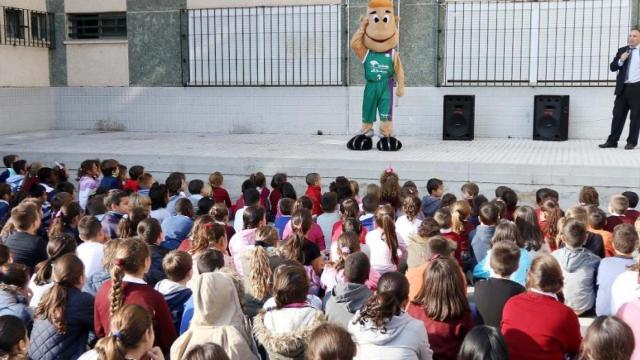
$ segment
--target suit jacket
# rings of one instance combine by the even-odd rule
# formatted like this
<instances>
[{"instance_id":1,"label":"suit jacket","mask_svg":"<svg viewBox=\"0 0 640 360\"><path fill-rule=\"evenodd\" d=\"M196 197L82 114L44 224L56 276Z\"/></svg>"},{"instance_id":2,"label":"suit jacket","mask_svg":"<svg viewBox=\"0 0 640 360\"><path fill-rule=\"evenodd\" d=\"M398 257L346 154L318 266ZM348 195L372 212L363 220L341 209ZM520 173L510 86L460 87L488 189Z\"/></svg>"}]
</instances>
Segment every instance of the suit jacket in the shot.
<instances>
[{"instance_id":1,"label":"suit jacket","mask_svg":"<svg viewBox=\"0 0 640 360\"><path fill-rule=\"evenodd\" d=\"M625 46L620 48L619 48L610 66L610 70L613 72L618 71L616 80L615 95L621 95L623 91L627 72L628 65L630 61L629 60L625 61L622 66L619 66L618 62L623 54L629 50L629 46Z\"/></svg>"}]
</instances>

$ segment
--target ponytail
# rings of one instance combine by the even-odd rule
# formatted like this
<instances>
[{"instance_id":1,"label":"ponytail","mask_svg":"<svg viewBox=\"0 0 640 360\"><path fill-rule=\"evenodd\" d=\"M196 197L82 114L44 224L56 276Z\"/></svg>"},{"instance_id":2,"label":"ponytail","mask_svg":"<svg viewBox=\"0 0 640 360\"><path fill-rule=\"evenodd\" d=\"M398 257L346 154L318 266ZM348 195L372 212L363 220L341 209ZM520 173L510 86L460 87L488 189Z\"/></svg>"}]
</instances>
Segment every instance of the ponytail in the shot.
<instances>
[{"instance_id":1,"label":"ponytail","mask_svg":"<svg viewBox=\"0 0 640 360\"><path fill-rule=\"evenodd\" d=\"M56 261L54 268L54 285L45 295L35 309L34 317L42 317L50 321L59 333L65 334L66 330L65 319L65 310L67 303L68 290L79 284L84 272L84 266L81 260L74 254L65 254Z\"/></svg>"},{"instance_id":2,"label":"ponytail","mask_svg":"<svg viewBox=\"0 0 640 360\"><path fill-rule=\"evenodd\" d=\"M291 219L291 226L293 233L285 240L285 244L283 250L285 255L288 259L297 261L303 264L308 260L310 261L314 259L304 259L304 255L302 251L307 232L309 231L313 222L311 213L308 209L302 208L294 212Z\"/></svg>"},{"instance_id":3,"label":"ponytail","mask_svg":"<svg viewBox=\"0 0 640 360\"><path fill-rule=\"evenodd\" d=\"M118 244L111 269L111 273L112 287L109 294L110 300L110 316L113 316L123 306L123 297L122 280L125 273L134 274L139 272L143 267L146 261L150 256L150 251L148 245L141 240L135 238L131 238L122 241Z\"/></svg>"},{"instance_id":4,"label":"ponytail","mask_svg":"<svg viewBox=\"0 0 640 360\"><path fill-rule=\"evenodd\" d=\"M343 232L338 239L337 254L338 252L338 260L334 263L333 268L337 271L344 269L346 258L352 254L360 251L359 234L352 232Z\"/></svg>"},{"instance_id":5,"label":"ponytail","mask_svg":"<svg viewBox=\"0 0 640 360\"><path fill-rule=\"evenodd\" d=\"M365 325L367 322L371 322L371 329L383 333L387 333L386 325L393 316L401 315L402 310L401 305L394 294L389 291L384 291L375 294L368 300L357 317L354 319L353 324Z\"/></svg>"},{"instance_id":6,"label":"ponytail","mask_svg":"<svg viewBox=\"0 0 640 360\"><path fill-rule=\"evenodd\" d=\"M66 227L71 227L71 226L76 218L82 215L82 209L78 202L70 202L63 205L54 217L49 227L48 233L48 237L50 238L64 233Z\"/></svg>"},{"instance_id":7,"label":"ponytail","mask_svg":"<svg viewBox=\"0 0 640 360\"><path fill-rule=\"evenodd\" d=\"M470 215L472 210L470 204L465 200L461 200L455 202L452 206L451 211L452 223L451 227L453 232L457 234L463 233L465 229L465 221Z\"/></svg>"},{"instance_id":8,"label":"ponytail","mask_svg":"<svg viewBox=\"0 0 640 360\"><path fill-rule=\"evenodd\" d=\"M405 197L402 204L403 208L403 211L406 216L408 220L412 222L416 218L420 211L421 207L421 200L417 196L413 195L408 195L410 196Z\"/></svg>"},{"instance_id":9,"label":"ponytail","mask_svg":"<svg viewBox=\"0 0 640 360\"><path fill-rule=\"evenodd\" d=\"M39 286L49 283L52 273L52 264L58 259L64 255L70 253L75 253L76 247L76 241L70 236L66 234L62 234L51 237L47 245L47 249L48 259L41 262L36 265L35 272L34 283Z\"/></svg>"},{"instance_id":10,"label":"ponytail","mask_svg":"<svg viewBox=\"0 0 640 360\"><path fill-rule=\"evenodd\" d=\"M399 265L398 250L398 244L397 233L396 235L394 216L393 218L394 211L392 206L387 204L377 209L375 215L375 222L377 226L383 230L383 234L382 238L386 243L390 250L391 254L392 261L396 266Z\"/></svg>"},{"instance_id":11,"label":"ponytail","mask_svg":"<svg viewBox=\"0 0 640 360\"><path fill-rule=\"evenodd\" d=\"M204 215L199 218L192 229L191 236L192 244L189 252L193 255L210 248L213 243L219 245L219 240L226 235L226 229L224 225L216 223L212 217L208 215Z\"/></svg>"},{"instance_id":12,"label":"ponytail","mask_svg":"<svg viewBox=\"0 0 640 360\"><path fill-rule=\"evenodd\" d=\"M95 349L98 354L100 359L119 360L126 360L125 356L128 350L136 348L142 340L145 334L153 325L151 316L145 308L139 305L132 305L128 304L123 306L117 313L111 315L111 321L110 323L111 333L98 341L96 345Z\"/></svg>"},{"instance_id":13,"label":"ponytail","mask_svg":"<svg viewBox=\"0 0 640 360\"><path fill-rule=\"evenodd\" d=\"M137 228L140 223L141 222L149 217L149 213L148 209L141 207L134 207L130 212L130 213L123 216L118 223L117 227L117 231L118 238L128 238L137 235Z\"/></svg>"},{"instance_id":14,"label":"ponytail","mask_svg":"<svg viewBox=\"0 0 640 360\"><path fill-rule=\"evenodd\" d=\"M253 296L258 299L264 299L268 297L271 291L270 280L271 282L272 271L270 265L269 255L263 246L256 246L251 256L250 261L251 274L249 278L251 289L250 289Z\"/></svg>"}]
</instances>

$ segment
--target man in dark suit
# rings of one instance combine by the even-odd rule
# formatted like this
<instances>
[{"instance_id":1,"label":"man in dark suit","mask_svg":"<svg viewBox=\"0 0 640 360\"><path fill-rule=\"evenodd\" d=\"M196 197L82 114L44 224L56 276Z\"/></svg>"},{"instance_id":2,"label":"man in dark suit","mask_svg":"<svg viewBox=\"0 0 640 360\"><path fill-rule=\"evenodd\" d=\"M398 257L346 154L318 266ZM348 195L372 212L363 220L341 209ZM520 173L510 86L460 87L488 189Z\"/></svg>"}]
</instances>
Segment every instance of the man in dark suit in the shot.
<instances>
[{"instance_id":1,"label":"man in dark suit","mask_svg":"<svg viewBox=\"0 0 640 360\"><path fill-rule=\"evenodd\" d=\"M623 130L627 116L630 110L630 122L629 133L625 150L630 150L637 146L640 127L640 28L636 27L630 31L628 39L628 45L619 49L610 66L611 71L618 71L616 82L615 94L616 96L614 104L611 131L605 143L598 146L601 148L615 148Z\"/></svg>"}]
</instances>

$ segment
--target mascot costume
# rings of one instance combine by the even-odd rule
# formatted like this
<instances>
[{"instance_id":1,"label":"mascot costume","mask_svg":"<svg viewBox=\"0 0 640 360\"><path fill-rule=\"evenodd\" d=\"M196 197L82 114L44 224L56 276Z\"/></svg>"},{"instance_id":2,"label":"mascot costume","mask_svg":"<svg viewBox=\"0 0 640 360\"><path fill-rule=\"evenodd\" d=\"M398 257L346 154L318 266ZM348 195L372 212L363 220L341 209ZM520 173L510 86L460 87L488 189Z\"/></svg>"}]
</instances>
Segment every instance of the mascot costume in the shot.
<instances>
[{"instance_id":1,"label":"mascot costume","mask_svg":"<svg viewBox=\"0 0 640 360\"><path fill-rule=\"evenodd\" d=\"M373 125L378 114L380 119L379 133L380 139L377 144L378 151L398 151L403 145L392 134L393 128L392 124L393 88L397 79L397 85L396 96L401 97L404 93L404 74L399 53L395 50L399 41L398 19L394 14L393 0L370 0L367 9L367 16L361 18L359 28L351 40L351 48L363 64L366 83L364 91L362 111L362 127L360 132L348 142L347 147L352 150L370 150L372 146L372 138L374 134Z\"/></svg>"}]
</instances>

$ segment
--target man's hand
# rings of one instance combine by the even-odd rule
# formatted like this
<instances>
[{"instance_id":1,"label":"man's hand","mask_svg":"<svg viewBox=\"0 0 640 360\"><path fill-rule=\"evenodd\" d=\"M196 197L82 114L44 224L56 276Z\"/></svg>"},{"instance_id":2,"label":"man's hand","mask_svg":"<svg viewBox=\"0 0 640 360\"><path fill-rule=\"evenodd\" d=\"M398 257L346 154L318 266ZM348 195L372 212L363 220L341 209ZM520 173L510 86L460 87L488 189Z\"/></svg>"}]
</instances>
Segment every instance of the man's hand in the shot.
<instances>
[{"instance_id":1,"label":"man's hand","mask_svg":"<svg viewBox=\"0 0 640 360\"><path fill-rule=\"evenodd\" d=\"M621 56L621 61L623 61L623 62L627 60L629 56L629 52L624 52Z\"/></svg>"},{"instance_id":2,"label":"man's hand","mask_svg":"<svg viewBox=\"0 0 640 360\"><path fill-rule=\"evenodd\" d=\"M367 16L362 16L360 19L360 29L365 29L369 21L369 17Z\"/></svg>"}]
</instances>

